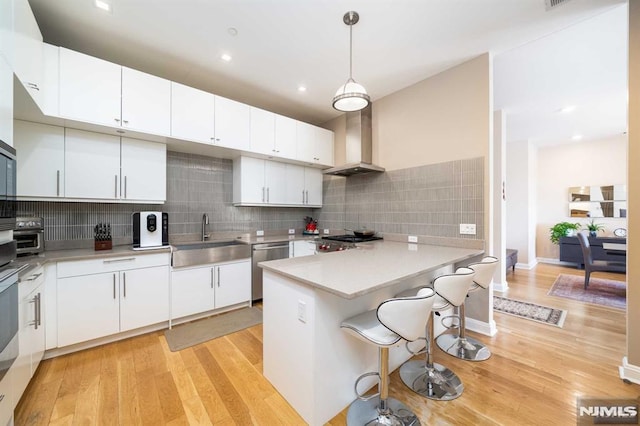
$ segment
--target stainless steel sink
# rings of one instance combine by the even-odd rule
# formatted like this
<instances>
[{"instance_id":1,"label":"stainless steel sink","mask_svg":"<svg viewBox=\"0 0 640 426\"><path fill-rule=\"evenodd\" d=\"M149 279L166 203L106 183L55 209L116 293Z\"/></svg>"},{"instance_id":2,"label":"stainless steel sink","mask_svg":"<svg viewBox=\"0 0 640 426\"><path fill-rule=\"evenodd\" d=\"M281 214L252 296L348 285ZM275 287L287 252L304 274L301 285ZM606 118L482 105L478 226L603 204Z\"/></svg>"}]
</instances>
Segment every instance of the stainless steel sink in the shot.
<instances>
[{"instance_id":1,"label":"stainless steel sink","mask_svg":"<svg viewBox=\"0 0 640 426\"><path fill-rule=\"evenodd\" d=\"M226 241L214 241L196 242L173 245L172 262L172 267L182 267L223 262L241 259L247 259L251 257L251 246L243 242L235 240L230 240Z\"/></svg>"}]
</instances>

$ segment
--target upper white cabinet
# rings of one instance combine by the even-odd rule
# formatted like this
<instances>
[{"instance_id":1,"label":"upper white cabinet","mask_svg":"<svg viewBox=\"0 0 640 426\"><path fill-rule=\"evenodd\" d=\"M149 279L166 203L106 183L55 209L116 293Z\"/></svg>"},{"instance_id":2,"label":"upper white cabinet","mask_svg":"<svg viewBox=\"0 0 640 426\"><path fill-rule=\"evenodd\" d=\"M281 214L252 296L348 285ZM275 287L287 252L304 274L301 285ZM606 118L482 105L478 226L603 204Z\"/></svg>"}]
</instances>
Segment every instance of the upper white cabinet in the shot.
<instances>
[{"instance_id":1,"label":"upper white cabinet","mask_svg":"<svg viewBox=\"0 0 640 426\"><path fill-rule=\"evenodd\" d=\"M66 128L65 140L65 197L72 198L116 199L120 197L120 137Z\"/></svg>"},{"instance_id":2,"label":"upper white cabinet","mask_svg":"<svg viewBox=\"0 0 640 426\"><path fill-rule=\"evenodd\" d=\"M11 68L5 58L0 55L0 140L10 145L13 145L13 73Z\"/></svg>"},{"instance_id":3,"label":"upper white cabinet","mask_svg":"<svg viewBox=\"0 0 640 426\"><path fill-rule=\"evenodd\" d=\"M119 126L121 117L121 66L93 57L60 47L59 55L60 83L60 116L75 120L112 126Z\"/></svg>"},{"instance_id":4,"label":"upper white cabinet","mask_svg":"<svg viewBox=\"0 0 640 426\"><path fill-rule=\"evenodd\" d=\"M242 150L250 150L250 106L218 96L215 96L215 145Z\"/></svg>"},{"instance_id":5,"label":"upper white cabinet","mask_svg":"<svg viewBox=\"0 0 640 426\"><path fill-rule=\"evenodd\" d=\"M50 125L14 120L13 124L16 143L15 144L17 155L17 196L57 198L65 196L65 149L64 128Z\"/></svg>"},{"instance_id":6,"label":"upper white cabinet","mask_svg":"<svg viewBox=\"0 0 640 426\"><path fill-rule=\"evenodd\" d=\"M295 159L296 153L296 121L292 119L257 108L251 107L251 151L271 156L283 158Z\"/></svg>"},{"instance_id":7,"label":"upper white cabinet","mask_svg":"<svg viewBox=\"0 0 640 426\"><path fill-rule=\"evenodd\" d=\"M98 200L148 202L163 202L166 198L166 145L158 143L42 124L15 120L16 149L18 156L17 196L21 198L64 198L78 200Z\"/></svg>"},{"instance_id":8,"label":"upper white cabinet","mask_svg":"<svg viewBox=\"0 0 640 426\"><path fill-rule=\"evenodd\" d=\"M260 205L304 207L322 207L322 170L278 162L247 157L240 157L234 160L233 177L233 205L255 206Z\"/></svg>"},{"instance_id":9,"label":"upper white cabinet","mask_svg":"<svg viewBox=\"0 0 640 426\"><path fill-rule=\"evenodd\" d=\"M13 18L14 40L15 48L13 53L14 57L13 66L14 72L37 104L40 105L43 88L43 39L37 23L29 5L28 1L13 1Z\"/></svg>"},{"instance_id":10,"label":"upper white cabinet","mask_svg":"<svg viewBox=\"0 0 640 426\"><path fill-rule=\"evenodd\" d=\"M60 115L64 118L122 128L159 135L170 135L171 93L170 81L63 48L60 48L59 62L60 76Z\"/></svg>"},{"instance_id":11,"label":"upper white cabinet","mask_svg":"<svg viewBox=\"0 0 640 426\"><path fill-rule=\"evenodd\" d=\"M177 83L171 82L171 137L204 143L213 143L215 140L215 95Z\"/></svg>"},{"instance_id":12,"label":"upper white cabinet","mask_svg":"<svg viewBox=\"0 0 640 426\"><path fill-rule=\"evenodd\" d=\"M296 159L302 161L312 164L316 164L328 166L334 166L333 132L325 129L302 122L297 122L297 148Z\"/></svg>"},{"instance_id":13,"label":"upper white cabinet","mask_svg":"<svg viewBox=\"0 0 640 426\"><path fill-rule=\"evenodd\" d=\"M166 146L162 144L123 137L121 141L121 199L134 200L166 200Z\"/></svg>"},{"instance_id":14,"label":"upper white cabinet","mask_svg":"<svg viewBox=\"0 0 640 426\"><path fill-rule=\"evenodd\" d=\"M44 114L50 116L59 116L59 47L43 43L43 83L44 89L40 100L41 102L39 106Z\"/></svg>"},{"instance_id":15,"label":"upper white cabinet","mask_svg":"<svg viewBox=\"0 0 640 426\"><path fill-rule=\"evenodd\" d=\"M13 0L0 0L0 53L7 61L9 66L13 66L14 56L14 36L13 13Z\"/></svg>"}]
</instances>

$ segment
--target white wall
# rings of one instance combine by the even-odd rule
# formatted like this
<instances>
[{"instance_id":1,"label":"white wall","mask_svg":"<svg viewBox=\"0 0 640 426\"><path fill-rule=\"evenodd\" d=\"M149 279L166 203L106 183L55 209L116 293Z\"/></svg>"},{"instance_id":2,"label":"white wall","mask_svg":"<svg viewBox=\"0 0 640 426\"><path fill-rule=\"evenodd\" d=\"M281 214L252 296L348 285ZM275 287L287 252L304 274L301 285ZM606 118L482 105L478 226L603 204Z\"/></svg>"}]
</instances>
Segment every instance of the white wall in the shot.
<instances>
[{"instance_id":1,"label":"white wall","mask_svg":"<svg viewBox=\"0 0 640 426\"><path fill-rule=\"evenodd\" d=\"M584 224L589 221L584 218L573 218L569 217L568 198L568 188L574 186L621 184L627 184L627 139L625 135L601 140L549 147L539 147L537 155L537 169L536 180L538 185L536 202L537 208L536 250L538 258L559 259L559 247L549 242L549 228L558 222L566 221ZM614 229L621 227L626 228L626 218L598 218L595 222L604 224L606 229L602 236L611 235Z\"/></svg>"},{"instance_id":2,"label":"white wall","mask_svg":"<svg viewBox=\"0 0 640 426\"><path fill-rule=\"evenodd\" d=\"M537 177L536 160L536 149L530 141L519 141L507 143L506 190L506 243L508 248L518 250L518 265L528 268L536 265L535 235L536 223L536 181Z\"/></svg>"}]
</instances>

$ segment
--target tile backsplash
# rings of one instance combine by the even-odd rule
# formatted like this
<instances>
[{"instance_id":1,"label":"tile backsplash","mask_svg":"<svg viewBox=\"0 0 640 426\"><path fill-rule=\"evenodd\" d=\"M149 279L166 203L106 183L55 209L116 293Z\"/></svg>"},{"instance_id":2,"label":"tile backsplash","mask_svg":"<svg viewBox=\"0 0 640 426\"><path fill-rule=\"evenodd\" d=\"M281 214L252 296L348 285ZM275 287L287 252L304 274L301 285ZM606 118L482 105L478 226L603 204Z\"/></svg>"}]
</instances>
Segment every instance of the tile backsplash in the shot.
<instances>
[{"instance_id":1,"label":"tile backsplash","mask_svg":"<svg viewBox=\"0 0 640 426\"><path fill-rule=\"evenodd\" d=\"M170 240L200 235L203 212L207 213L210 221L208 232L271 230L302 229L304 216L317 217L321 229L328 228L335 230L358 228L364 226L382 233L476 240L484 240L484 158L473 158L380 173L371 173L347 178L325 176L323 186L323 209L252 207L233 207L232 202L233 160L183 153L167 152L167 200L164 205L133 204L19 201L17 206L19 215L32 215L45 217L45 239L48 248L64 247L66 243L92 240L94 224L101 222L111 222L115 244L130 244L132 236L131 214L136 211L163 211L169 214ZM477 235L459 235L459 223L476 223Z\"/></svg>"}]
</instances>

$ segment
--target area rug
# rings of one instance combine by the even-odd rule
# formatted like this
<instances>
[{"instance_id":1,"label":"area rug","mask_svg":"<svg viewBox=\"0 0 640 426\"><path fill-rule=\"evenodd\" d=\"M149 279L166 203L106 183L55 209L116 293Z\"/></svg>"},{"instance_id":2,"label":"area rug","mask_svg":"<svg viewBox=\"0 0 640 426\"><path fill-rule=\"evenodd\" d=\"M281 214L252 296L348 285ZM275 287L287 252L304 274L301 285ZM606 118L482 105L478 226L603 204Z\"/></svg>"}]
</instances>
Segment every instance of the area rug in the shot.
<instances>
[{"instance_id":1,"label":"area rug","mask_svg":"<svg viewBox=\"0 0 640 426\"><path fill-rule=\"evenodd\" d=\"M590 277L588 289L584 290L584 276L570 275L560 274L549 291L547 295L566 298L594 304L602 305L619 309L626 309L626 283L621 281Z\"/></svg>"},{"instance_id":2,"label":"area rug","mask_svg":"<svg viewBox=\"0 0 640 426\"><path fill-rule=\"evenodd\" d=\"M534 321L562 328L567 314L567 311L527 302L510 299L498 296L493 296L493 308L495 311Z\"/></svg>"},{"instance_id":3,"label":"area rug","mask_svg":"<svg viewBox=\"0 0 640 426\"><path fill-rule=\"evenodd\" d=\"M255 307L248 307L180 325L172 328L165 331L165 336L169 347L172 352L178 351L240 330L262 323L262 311Z\"/></svg>"}]
</instances>

